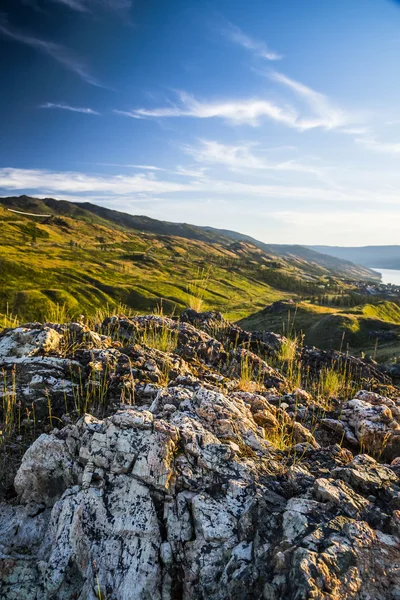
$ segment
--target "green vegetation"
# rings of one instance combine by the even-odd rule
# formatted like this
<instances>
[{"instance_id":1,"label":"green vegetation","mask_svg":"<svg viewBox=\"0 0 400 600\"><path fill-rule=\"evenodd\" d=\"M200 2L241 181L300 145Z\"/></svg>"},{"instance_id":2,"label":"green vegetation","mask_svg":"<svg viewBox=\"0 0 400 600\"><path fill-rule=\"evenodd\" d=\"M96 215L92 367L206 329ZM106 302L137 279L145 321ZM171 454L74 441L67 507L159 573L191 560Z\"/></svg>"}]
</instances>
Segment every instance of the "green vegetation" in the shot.
<instances>
[{"instance_id":1,"label":"green vegetation","mask_svg":"<svg viewBox=\"0 0 400 600\"><path fill-rule=\"evenodd\" d=\"M359 277L368 277L369 271L299 246L267 245L234 232L157 221L146 217L135 217L86 203L81 205L49 199L43 200L21 197L0 200L0 219L2 223L0 246L0 327L7 327L34 320L65 322L72 319L82 319L93 327L109 312L151 313L162 303L165 314L180 314L187 306L197 310L217 310L230 320L238 320L248 330L267 329L280 333L284 323L294 322L289 337L298 340L281 350L288 355L283 358L288 364L301 335L305 334L305 343L324 348L343 348L391 358L400 351L397 335L400 330L400 308L393 302L365 303L365 298L354 292L351 284L343 278L343 272ZM297 308L289 306L277 312L264 307L277 301L295 299ZM27 216L10 210L30 212L48 217ZM159 341L160 348L168 346L169 341Z\"/></svg>"},{"instance_id":2,"label":"green vegetation","mask_svg":"<svg viewBox=\"0 0 400 600\"><path fill-rule=\"evenodd\" d=\"M178 314L187 307L218 310L233 320L246 316L277 300L294 296L299 298L327 290L339 294L347 287L324 265L308 262L293 252L291 256L285 248L284 255L269 253L249 241L238 241L217 230L161 222L143 217L135 217L87 204L81 205L48 199L43 200L21 197L0 200L0 219L2 223L2 234L0 242L0 315L11 314L22 320L65 320L66 316L90 318L98 310L122 304L138 312L152 312L162 299L166 314L174 311ZM25 216L9 209L44 215L51 214L48 218ZM60 316L58 307L66 314Z\"/></svg>"},{"instance_id":3,"label":"green vegetation","mask_svg":"<svg viewBox=\"0 0 400 600\"><path fill-rule=\"evenodd\" d=\"M178 341L178 331L172 330L162 326L159 326L152 324L137 336L136 342L161 351L164 352L172 352L176 349Z\"/></svg>"},{"instance_id":4,"label":"green vegetation","mask_svg":"<svg viewBox=\"0 0 400 600\"><path fill-rule=\"evenodd\" d=\"M292 323L293 330L299 335L304 334L304 343L324 349L348 350L356 354L364 353L380 360L391 359L400 353L400 308L396 302L382 301L377 304L366 304L352 308L325 306L308 302L298 302L295 307L291 304L285 303L277 307L268 307L240 321L239 324L244 328L251 331L266 329L285 334L288 322Z\"/></svg>"},{"instance_id":5,"label":"green vegetation","mask_svg":"<svg viewBox=\"0 0 400 600\"><path fill-rule=\"evenodd\" d=\"M64 216L61 224L56 220L46 223L38 222L35 228L48 235L38 235L35 242L24 237L20 226L31 218L11 213L0 206L0 218L2 222L2 236L0 242L0 312L4 324L9 313L24 321L35 320L61 320L53 311L58 304L69 315L91 317L98 309L124 304L130 309L144 313L153 311L162 299L165 312L182 311L198 296L204 307L223 311L232 318L239 318L256 310L281 297L282 293L261 281L255 281L247 275L244 264L239 264L240 257L229 249L229 245L215 245L173 237L164 237L127 230L91 217L77 219ZM198 280L200 273L208 269L212 264L212 273L205 282L199 284L201 297L194 288L188 291L189 283ZM239 261L235 269L219 264L219 260L224 257Z\"/></svg>"}]
</instances>

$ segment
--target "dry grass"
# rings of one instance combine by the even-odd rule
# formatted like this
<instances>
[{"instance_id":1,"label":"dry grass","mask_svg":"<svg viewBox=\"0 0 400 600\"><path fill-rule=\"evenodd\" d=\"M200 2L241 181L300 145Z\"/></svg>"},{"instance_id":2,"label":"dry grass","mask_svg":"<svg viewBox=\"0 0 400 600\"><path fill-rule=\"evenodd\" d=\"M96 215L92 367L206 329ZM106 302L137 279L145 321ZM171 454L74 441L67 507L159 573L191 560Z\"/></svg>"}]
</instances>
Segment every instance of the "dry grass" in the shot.
<instances>
[{"instance_id":1,"label":"dry grass","mask_svg":"<svg viewBox=\"0 0 400 600\"><path fill-rule=\"evenodd\" d=\"M16 385L16 371L14 367L11 376L11 390L8 381L7 373L4 369L2 372L1 409L2 407L0 425L0 444L9 439L14 431L17 420L17 408Z\"/></svg>"},{"instance_id":2,"label":"dry grass","mask_svg":"<svg viewBox=\"0 0 400 600\"><path fill-rule=\"evenodd\" d=\"M160 369L160 375L158 380L158 384L166 388L170 380L171 365L167 360L165 361L164 361Z\"/></svg>"},{"instance_id":3,"label":"dry grass","mask_svg":"<svg viewBox=\"0 0 400 600\"><path fill-rule=\"evenodd\" d=\"M89 412L97 416L102 416L106 410L110 383L110 367L97 364L92 366L92 370L85 384L82 376L82 372L79 368L76 380L71 370L71 375L73 399L73 408L79 417ZM67 399L65 395L65 405L67 414L70 408L67 404Z\"/></svg>"},{"instance_id":4,"label":"dry grass","mask_svg":"<svg viewBox=\"0 0 400 600\"><path fill-rule=\"evenodd\" d=\"M20 325L20 321L18 317L12 314L9 307L9 305L7 302L6 309L6 313L0 315L0 333L3 329L8 328L15 328L19 326Z\"/></svg>"},{"instance_id":5,"label":"dry grass","mask_svg":"<svg viewBox=\"0 0 400 600\"><path fill-rule=\"evenodd\" d=\"M259 368L253 366L247 353L241 357L239 383L238 381L237 389L241 391L252 392L259 390L264 387L262 379L262 375Z\"/></svg>"},{"instance_id":6,"label":"dry grass","mask_svg":"<svg viewBox=\"0 0 400 600\"><path fill-rule=\"evenodd\" d=\"M285 337L283 340L279 350L277 358L282 362L290 362L296 360L298 350L301 344L301 339L297 336L292 337Z\"/></svg>"},{"instance_id":7,"label":"dry grass","mask_svg":"<svg viewBox=\"0 0 400 600\"><path fill-rule=\"evenodd\" d=\"M210 270L202 269L197 273L197 277L189 282L187 287L188 297L188 306L197 312L201 312L204 306L205 292L209 281L210 275Z\"/></svg>"},{"instance_id":8,"label":"dry grass","mask_svg":"<svg viewBox=\"0 0 400 600\"><path fill-rule=\"evenodd\" d=\"M104 320L112 315L123 315L129 318L136 317L138 313L124 304L118 303L114 305L107 304L101 308L97 308L93 315L86 317L85 321L85 325L90 329L96 331L100 331L101 327Z\"/></svg>"},{"instance_id":9,"label":"dry grass","mask_svg":"<svg viewBox=\"0 0 400 600\"><path fill-rule=\"evenodd\" d=\"M287 425L282 422L277 428L273 429L265 429L265 439L271 443L272 443L275 448L282 451L286 451L290 449L293 445L293 435Z\"/></svg>"}]
</instances>

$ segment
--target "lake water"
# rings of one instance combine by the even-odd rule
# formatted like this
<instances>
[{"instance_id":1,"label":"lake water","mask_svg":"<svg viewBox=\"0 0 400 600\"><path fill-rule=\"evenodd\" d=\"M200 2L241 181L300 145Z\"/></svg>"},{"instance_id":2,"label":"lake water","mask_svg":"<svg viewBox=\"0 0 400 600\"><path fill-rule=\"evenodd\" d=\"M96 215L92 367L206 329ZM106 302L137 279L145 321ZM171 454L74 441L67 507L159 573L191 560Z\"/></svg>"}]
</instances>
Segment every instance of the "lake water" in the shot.
<instances>
[{"instance_id":1,"label":"lake water","mask_svg":"<svg viewBox=\"0 0 400 600\"><path fill-rule=\"evenodd\" d=\"M399 285L400 287L400 270L389 269L385 269L377 267L373 267L373 271L374 270L382 274L382 282L385 284L390 284Z\"/></svg>"}]
</instances>

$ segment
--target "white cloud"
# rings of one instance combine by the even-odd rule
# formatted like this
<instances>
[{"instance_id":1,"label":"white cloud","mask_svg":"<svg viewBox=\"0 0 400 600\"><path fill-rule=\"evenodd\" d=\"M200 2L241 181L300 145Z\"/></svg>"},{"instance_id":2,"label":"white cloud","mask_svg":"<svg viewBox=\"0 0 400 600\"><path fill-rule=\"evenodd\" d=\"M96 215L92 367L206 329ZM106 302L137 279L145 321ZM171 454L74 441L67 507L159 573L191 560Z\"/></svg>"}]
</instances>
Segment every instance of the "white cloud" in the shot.
<instances>
[{"instance_id":1,"label":"white cloud","mask_svg":"<svg viewBox=\"0 0 400 600\"><path fill-rule=\"evenodd\" d=\"M189 168L182 166L178 166L176 170L173 173L181 176L195 178L200 179L204 178L206 170L206 168Z\"/></svg>"},{"instance_id":2,"label":"white cloud","mask_svg":"<svg viewBox=\"0 0 400 600\"><path fill-rule=\"evenodd\" d=\"M99 166L116 167L122 168L137 169L148 171L168 171L167 169L151 165L128 164L114 163L95 163Z\"/></svg>"},{"instance_id":3,"label":"white cloud","mask_svg":"<svg viewBox=\"0 0 400 600\"><path fill-rule=\"evenodd\" d=\"M0 170L0 187L7 189L23 190L21 189L37 190L51 193L66 192L71 194L80 193L102 193L125 194L140 192L155 193L177 192L187 190L184 184L167 181L159 181L152 175L141 174L130 176L119 175L115 176L91 175L77 172L54 172L45 170L4 168Z\"/></svg>"},{"instance_id":4,"label":"white cloud","mask_svg":"<svg viewBox=\"0 0 400 600\"><path fill-rule=\"evenodd\" d=\"M146 170L151 171L164 171L168 170L166 169L151 165L129 165L132 167L138 169Z\"/></svg>"},{"instance_id":5,"label":"white cloud","mask_svg":"<svg viewBox=\"0 0 400 600\"><path fill-rule=\"evenodd\" d=\"M296 127L297 114L290 109L284 109L268 101L256 99L240 100L232 100L216 102L204 102L196 100L194 97L184 92L180 92L179 95L180 104L164 107L152 109L141 108L130 111L123 111L115 110L116 113L137 119L144 118L189 117L204 119L209 118L221 118L233 124L248 124L254 126L259 125L261 117L267 117L290 126Z\"/></svg>"},{"instance_id":6,"label":"white cloud","mask_svg":"<svg viewBox=\"0 0 400 600\"><path fill-rule=\"evenodd\" d=\"M214 165L222 165L233 171L240 171L245 172L249 170L264 171L290 171L308 173L320 176L322 175L321 170L312 165L305 165L294 160L290 160L275 162L268 161L253 152L254 144L249 144L227 145L216 141L204 140L200 140L199 146L192 146L188 145L184 147L185 152L192 156L197 162Z\"/></svg>"},{"instance_id":7,"label":"white cloud","mask_svg":"<svg viewBox=\"0 0 400 600\"><path fill-rule=\"evenodd\" d=\"M133 118L139 119L144 118L140 116L136 114L135 115L135 111L124 111L115 109L114 108L113 113Z\"/></svg>"},{"instance_id":8,"label":"white cloud","mask_svg":"<svg viewBox=\"0 0 400 600\"><path fill-rule=\"evenodd\" d=\"M11 28L6 25L0 23L0 36L6 38L33 48L36 50L48 55L68 70L73 72L89 84L99 87L103 87L89 72L86 65L79 59L73 56L67 48L59 44L42 40L25 34Z\"/></svg>"},{"instance_id":9,"label":"white cloud","mask_svg":"<svg viewBox=\"0 0 400 600\"><path fill-rule=\"evenodd\" d=\"M250 37L243 32L240 28L230 23L228 27L221 30L222 35L234 43L248 50L253 51L256 56L272 61L280 60L284 56L268 48L268 46L263 42Z\"/></svg>"},{"instance_id":10,"label":"white cloud","mask_svg":"<svg viewBox=\"0 0 400 600\"><path fill-rule=\"evenodd\" d=\"M281 106L268 100L256 98L246 99L236 99L216 101L202 101L185 92L178 92L178 102L163 107L151 109L145 108L134 109L130 111L113 110L115 113L137 119L150 118L169 118L186 117L203 119L212 118L220 118L231 124L237 125L244 124L255 126L259 126L263 117L296 129L300 131L304 131L316 128L323 128L327 130L337 129L345 133L355 132L345 126L357 123L366 116L362 115L354 116L347 112L334 106L326 96L282 74L275 72L267 74L269 78L290 89L303 100L310 111L310 116L302 116L298 110L286 104Z\"/></svg>"},{"instance_id":11,"label":"white cloud","mask_svg":"<svg viewBox=\"0 0 400 600\"><path fill-rule=\"evenodd\" d=\"M59 109L86 114L95 115L100 115L100 113L90 108L85 108L75 107L62 103L59 104L47 102L39 107L39 108L50 109Z\"/></svg>"},{"instance_id":12,"label":"white cloud","mask_svg":"<svg viewBox=\"0 0 400 600\"><path fill-rule=\"evenodd\" d=\"M218 196L240 200L254 198L271 199L275 201L286 199L294 201L317 201L322 204L341 203L362 203L369 202L375 205L377 200L381 203L398 204L398 196L396 188L378 192L373 189L348 188L344 190L308 185L289 184L273 185L244 180L240 181L206 178L206 177L181 181L173 181L166 178L158 180L154 173L139 173L135 175L101 175L76 172L55 172L46 170L3 168L0 172L0 188L7 190L18 190L27 192L56 195L61 193L66 194L102 194L128 197L133 194L181 195L184 199L192 195L197 195L213 197Z\"/></svg>"},{"instance_id":13,"label":"white cloud","mask_svg":"<svg viewBox=\"0 0 400 600\"><path fill-rule=\"evenodd\" d=\"M274 72L268 75L273 80L289 88L298 96L302 98L313 112L313 115L307 118L303 118L298 121L298 127L305 130L317 127L322 127L328 129L332 129L345 126L351 121L350 116L344 111L332 105L328 98L324 95L303 84L292 79L283 74Z\"/></svg>"},{"instance_id":14,"label":"white cloud","mask_svg":"<svg viewBox=\"0 0 400 600\"><path fill-rule=\"evenodd\" d=\"M205 168L198 168L196 169L179 166L175 169L169 169L152 165L128 164L104 163L97 163L97 165L102 166L136 169L144 171L155 172L162 172L177 175L188 177L200 178L204 176Z\"/></svg>"},{"instance_id":15,"label":"white cloud","mask_svg":"<svg viewBox=\"0 0 400 600\"><path fill-rule=\"evenodd\" d=\"M377 152L384 153L395 154L395 155L400 153L400 142L385 142L379 141L374 138L362 137L364 138L357 138L355 142L362 145L366 148Z\"/></svg>"}]
</instances>

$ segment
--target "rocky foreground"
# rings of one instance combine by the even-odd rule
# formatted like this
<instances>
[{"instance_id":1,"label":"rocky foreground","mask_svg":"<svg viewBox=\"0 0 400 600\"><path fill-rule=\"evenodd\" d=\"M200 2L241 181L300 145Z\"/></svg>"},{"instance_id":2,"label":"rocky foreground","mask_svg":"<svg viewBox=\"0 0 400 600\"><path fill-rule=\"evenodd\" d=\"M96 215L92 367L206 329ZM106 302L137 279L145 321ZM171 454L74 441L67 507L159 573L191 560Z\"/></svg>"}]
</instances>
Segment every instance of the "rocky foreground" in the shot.
<instances>
[{"instance_id":1,"label":"rocky foreground","mask_svg":"<svg viewBox=\"0 0 400 600\"><path fill-rule=\"evenodd\" d=\"M324 406L305 390L295 389L275 360L284 339L273 334L249 334L225 322L219 315L186 312L180 322L156 316L130 318L119 316L108 318L96 332L81 324L29 324L0 334L0 367L3 371L3 415L10 398L16 402L16 444L34 431L40 434L17 465L13 486L5 486L0 512L0 599L5 600L235 600L258 599L273 600L400 599L400 393L375 367L348 357L348 364L366 388L341 401L334 398ZM297 356L314 378L323 367L338 365L338 355L305 348ZM3 479L13 470L12 441L2 441L11 450Z\"/></svg>"}]
</instances>

